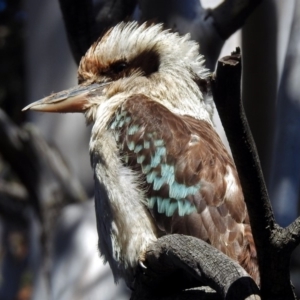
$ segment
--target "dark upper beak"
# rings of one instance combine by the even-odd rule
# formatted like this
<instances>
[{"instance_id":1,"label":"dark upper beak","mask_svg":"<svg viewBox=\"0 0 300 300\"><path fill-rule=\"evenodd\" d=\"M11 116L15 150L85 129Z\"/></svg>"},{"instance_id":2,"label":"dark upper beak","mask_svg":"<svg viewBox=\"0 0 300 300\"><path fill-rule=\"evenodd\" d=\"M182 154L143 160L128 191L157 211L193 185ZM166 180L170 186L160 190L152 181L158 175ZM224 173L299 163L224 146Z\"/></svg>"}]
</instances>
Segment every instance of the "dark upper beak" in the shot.
<instances>
[{"instance_id":1,"label":"dark upper beak","mask_svg":"<svg viewBox=\"0 0 300 300\"><path fill-rule=\"evenodd\" d=\"M23 111L30 110L45 112L84 112L89 106L89 98L102 94L104 89L110 82L100 84L96 83L86 86L80 85L76 87L63 91L56 93L37 101L30 104L21 110Z\"/></svg>"}]
</instances>

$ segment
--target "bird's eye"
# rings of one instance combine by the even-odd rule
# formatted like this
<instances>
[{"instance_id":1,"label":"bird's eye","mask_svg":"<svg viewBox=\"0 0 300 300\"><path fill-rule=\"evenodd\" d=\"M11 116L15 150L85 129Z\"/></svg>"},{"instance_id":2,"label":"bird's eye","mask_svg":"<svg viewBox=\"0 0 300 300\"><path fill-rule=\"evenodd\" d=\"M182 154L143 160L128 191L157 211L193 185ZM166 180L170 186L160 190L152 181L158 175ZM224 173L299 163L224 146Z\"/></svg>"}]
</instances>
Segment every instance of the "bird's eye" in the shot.
<instances>
[{"instance_id":1,"label":"bird's eye","mask_svg":"<svg viewBox=\"0 0 300 300\"><path fill-rule=\"evenodd\" d=\"M126 69L128 65L126 62L118 62L114 64L111 67L112 71L116 74L120 73Z\"/></svg>"}]
</instances>

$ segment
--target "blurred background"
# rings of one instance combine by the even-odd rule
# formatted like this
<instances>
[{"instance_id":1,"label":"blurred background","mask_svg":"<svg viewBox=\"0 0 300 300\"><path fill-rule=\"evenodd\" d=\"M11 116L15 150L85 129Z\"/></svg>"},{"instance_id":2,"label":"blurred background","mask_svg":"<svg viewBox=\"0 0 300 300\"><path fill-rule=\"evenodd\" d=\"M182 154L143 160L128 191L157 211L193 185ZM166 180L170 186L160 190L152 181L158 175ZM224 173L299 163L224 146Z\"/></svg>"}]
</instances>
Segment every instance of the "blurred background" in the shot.
<instances>
[{"instance_id":1,"label":"blurred background","mask_svg":"<svg viewBox=\"0 0 300 300\"><path fill-rule=\"evenodd\" d=\"M90 128L86 127L83 115L71 114L57 114L22 113L21 109L27 104L50 94L77 85L77 66L69 46L59 2L51 0L0 0L0 192L0 299L6 300L45 299L61 300L76 299L129 299L130 293L122 282L115 286L108 266L103 264L97 249L97 237L93 199L93 179L90 165L88 148ZM244 21L243 27L225 40L219 37L206 38L206 29L200 26L202 13L209 8L215 8L222 0L189 0L182 3L173 0L174 9L169 7L166 18L168 24L176 24L176 29L181 33L190 32L207 54L208 67L213 71L217 56L229 55L239 45L242 50L243 66L242 95L249 123L257 145L263 171L277 222L282 226L287 226L299 215L300 151L300 1L264 0ZM295 253L291 266L292 280L300 296L299 255ZM142 13L136 6L132 17L138 19L141 15L161 13L159 1L150 1L152 7ZM227 142L216 112L215 123L222 138ZM104 4L105 0L93 2L99 10ZM147 7L147 1L140 1L141 7Z\"/></svg>"}]
</instances>

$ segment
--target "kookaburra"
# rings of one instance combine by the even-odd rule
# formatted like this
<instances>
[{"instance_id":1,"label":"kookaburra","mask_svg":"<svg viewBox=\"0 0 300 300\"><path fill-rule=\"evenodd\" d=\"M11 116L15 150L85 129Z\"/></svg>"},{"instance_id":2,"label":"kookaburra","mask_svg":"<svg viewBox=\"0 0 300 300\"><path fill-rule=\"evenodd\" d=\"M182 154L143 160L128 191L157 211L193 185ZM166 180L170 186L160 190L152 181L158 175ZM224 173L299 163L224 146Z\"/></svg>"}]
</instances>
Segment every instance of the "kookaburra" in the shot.
<instances>
[{"instance_id":1,"label":"kookaburra","mask_svg":"<svg viewBox=\"0 0 300 300\"><path fill-rule=\"evenodd\" d=\"M234 163L213 127L212 120L213 105L204 84L209 74L204 65L204 59L199 53L198 44L187 37L162 29L162 25L139 25L134 22L119 24L108 31L101 39L94 43L81 60L78 72L79 85L74 88L51 95L24 108L47 112L83 112L88 123L93 123L90 144L91 165L94 171L95 187L95 205L99 238L99 247L101 254L109 263L116 280L122 276L129 285L133 279L137 265L143 258L147 246L163 234L179 233L197 237L209 243L235 260L259 283L256 251L242 189Z\"/></svg>"}]
</instances>

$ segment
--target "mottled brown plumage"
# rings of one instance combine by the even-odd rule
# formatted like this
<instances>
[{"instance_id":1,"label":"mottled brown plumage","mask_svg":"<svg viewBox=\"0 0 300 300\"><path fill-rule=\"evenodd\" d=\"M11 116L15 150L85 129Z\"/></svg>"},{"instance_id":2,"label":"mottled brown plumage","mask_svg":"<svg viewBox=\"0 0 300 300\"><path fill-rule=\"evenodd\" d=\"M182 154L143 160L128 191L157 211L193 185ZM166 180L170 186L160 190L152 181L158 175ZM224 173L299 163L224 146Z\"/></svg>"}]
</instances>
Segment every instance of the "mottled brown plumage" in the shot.
<instances>
[{"instance_id":1,"label":"mottled brown plumage","mask_svg":"<svg viewBox=\"0 0 300 300\"><path fill-rule=\"evenodd\" d=\"M161 167L163 163L174 166L176 182L190 187L200 183L199 191L193 195L188 195L185 200L196 206L196 211L180 217L177 210L172 216L168 217L163 213L159 213L157 203L151 210L159 228L168 233L177 233L195 236L208 242L237 261L259 282L257 267L256 252L243 195L237 173L233 162L219 137L211 125L205 121L196 119L187 115L181 116L176 115L160 104L143 95L132 95L120 106L117 114L124 112L130 121L124 123L118 131L118 144L120 155L127 158L123 163L139 173L144 173L142 165L149 165L156 150L154 144L154 140L163 140L166 148L166 153L162 158L159 165L151 169L159 176L162 172ZM164 198L169 198L169 186L166 182L157 190L143 178L143 184L146 188L148 200L154 196ZM232 184L236 184L236 188L232 191L230 196L225 194L230 188L225 178L231 171L233 178ZM145 140L151 142L148 149L143 148L138 153L127 145L133 142L136 147L144 144ZM128 129L138 125L138 130L132 134L128 135ZM137 162L138 156L146 156L142 163ZM147 138L147 134L152 134L151 138ZM112 122L116 119L115 115Z\"/></svg>"},{"instance_id":2,"label":"mottled brown plumage","mask_svg":"<svg viewBox=\"0 0 300 300\"><path fill-rule=\"evenodd\" d=\"M121 23L110 30L88 50L87 54L82 58L78 72L79 86L70 90L53 95L30 105L26 108L44 111L84 112L88 123L94 122L90 144L91 161L95 176L95 203L100 252L109 263L116 279L123 277L129 285L132 281L138 262L143 256L147 246L161 234L181 233L197 237L206 241L240 263L259 285L259 275L255 248L243 195L237 172L232 159L212 126L212 103L205 83L209 72L203 67L203 58L198 52L198 45L186 37L179 37L178 34L163 31L160 25L145 26L134 23Z\"/></svg>"}]
</instances>

